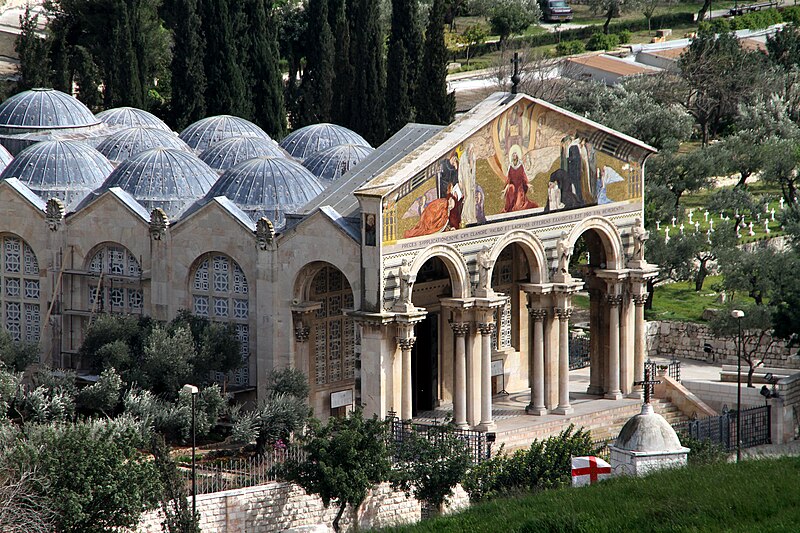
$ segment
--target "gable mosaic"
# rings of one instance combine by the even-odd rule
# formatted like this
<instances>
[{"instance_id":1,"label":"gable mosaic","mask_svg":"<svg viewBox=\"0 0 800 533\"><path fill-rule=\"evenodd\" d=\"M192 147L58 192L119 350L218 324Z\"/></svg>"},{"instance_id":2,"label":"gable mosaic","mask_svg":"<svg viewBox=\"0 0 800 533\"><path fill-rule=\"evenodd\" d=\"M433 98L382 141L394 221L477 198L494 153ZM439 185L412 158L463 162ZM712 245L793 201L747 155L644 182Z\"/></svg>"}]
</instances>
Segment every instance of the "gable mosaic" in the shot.
<instances>
[{"instance_id":1,"label":"gable mosaic","mask_svg":"<svg viewBox=\"0 0 800 533\"><path fill-rule=\"evenodd\" d=\"M535 102L521 100L385 198L383 208L383 240L385 244L523 216L532 216L615 203L630 202L632 211L638 209L642 195L642 163L645 153L640 148L602 130Z\"/></svg>"}]
</instances>

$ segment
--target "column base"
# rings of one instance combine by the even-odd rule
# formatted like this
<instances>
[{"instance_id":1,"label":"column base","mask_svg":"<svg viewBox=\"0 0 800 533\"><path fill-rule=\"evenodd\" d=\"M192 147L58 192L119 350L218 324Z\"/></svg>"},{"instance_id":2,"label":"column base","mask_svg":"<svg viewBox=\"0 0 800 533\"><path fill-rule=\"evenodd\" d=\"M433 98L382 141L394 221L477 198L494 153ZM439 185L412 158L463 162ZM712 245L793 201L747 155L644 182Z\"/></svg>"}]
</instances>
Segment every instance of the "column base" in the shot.
<instances>
[{"instance_id":1,"label":"column base","mask_svg":"<svg viewBox=\"0 0 800 533\"><path fill-rule=\"evenodd\" d=\"M463 423L455 423L455 425L458 429L465 430L469 429L471 427L465 422Z\"/></svg>"},{"instance_id":2,"label":"column base","mask_svg":"<svg viewBox=\"0 0 800 533\"><path fill-rule=\"evenodd\" d=\"M627 398L636 399L643 399L643 392L640 390L636 390L631 392L627 395Z\"/></svg>"},{"instance_id":3,"label":"column base","mask_svg":"<svg viewBox=\"0 0 800 533\"><path fill-rule=\"evenodd\" d=\"M547 410L544 406L540 407L536 407L531 404L531 405L526 406L525 410L528 415L542 416L547 414Z\"/></svg>"},{"instance_id":4,"label":"column base","mask_svg":"<svg viewBox=\"0 0 800 533\"><path fill-rule=\"evenodd\" d=\"M615 400L619 400L623 399L623 395L622 395L621 391L611 391L613 392L608 392L604 395L604 399Z\"/></svg>"},{"instance_id":5,"label":"column base","mask_svg":"<svg viewBox=\"0 0 800 533\"><path fill-rule=\"evenodd\" d=\"M574 412L574 408L572 406L568 405L566 406L560 406L556 408L553 412L555 414L564 415L568 415L573 413Z\"/></svg>"},{"instance_id":6,"label":"column base","mask_svg":"<svg viewBox=\"0 0 800 533\"><path fill-rule=\"evenodd\" d=\"M476 429L479 431L488 432L492 432L496 431L496 426L495 422L491 421L489 422L482 422L476 426L475 430Z\"/></svg>"},{"instance_id":7,"label":"column base","mask_svg":"<svg viewBox=\"0 0 800 533\"><path fill-rule=\"evenodd\" d=\"M602 387L594 385L590 385L587 389L586 394L595 395L602 395L604 391L603 391Z\"/></svg>"}]
</instances>

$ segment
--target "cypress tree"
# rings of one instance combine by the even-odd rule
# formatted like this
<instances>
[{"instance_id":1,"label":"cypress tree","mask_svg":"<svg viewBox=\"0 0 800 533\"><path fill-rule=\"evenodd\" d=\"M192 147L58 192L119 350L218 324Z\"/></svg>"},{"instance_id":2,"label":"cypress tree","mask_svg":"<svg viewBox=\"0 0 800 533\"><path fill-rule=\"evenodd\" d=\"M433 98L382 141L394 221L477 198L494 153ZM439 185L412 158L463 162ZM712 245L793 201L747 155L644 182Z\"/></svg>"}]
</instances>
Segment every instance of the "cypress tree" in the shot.
<instances>
[{"instance_id":1,"label":"cypress tree","mask_svg":"<svg viewBox=\"0 0 800 533\"><path fill-rule=\"evenodd\" d=\"M267 6L266 0L246 0L243 6L247 24L246 34L250 36L247 65L248 81L253 107L253 120L273 138L279 139L284 135L286 128L286 115L284 106L282 77L279 65L279 56L277 38L277 26L278 22L271 4Z\"/></svg>"},{"instance_id":2,"label":"cypress tree","mask_svg":"<svg viewBox=\"0 0 800 533\"><path fill-rule=\"evenodd\" d=\"M204 39L200 29L201 21L198 11L198 0L172 0L169 7L170 17L165 19L173 31L174 47L171 65L171 121L174 128L180 131L190 124L206 116L206 106L205 102L206 80L203 62Z\"/></svg>"},{"instance_id":3,"label":"cypress tree","mask_svg":"<svg viewBox=\"0 0 800 533\"><path fill-rule=\"evenodd\" d=\"M20 59L19 72L20 76L19 89L28 89L34 87L45 87L51 85L48 76L51 68L48 55L49 49L48 41L39 37L37 33L38 14L31 11L31 6L27 5L24 14L20 16L20 32L15 41L15 48Z\"/></svg>"},{"instance_id":4,"label":"cypress tree","mask_svg":"<svg viewBox=\"0 0 800 533\"><path fill-rule=\"evenodd\" d=\"M360 134L374 147L385 141L387 129L385 99L386 71L384 59L384 41L380 18L380 0L353 0L350 16L351 58L355 74L353 78L352 104L359 107L349 115L348 126Z\"/></svg>"},{"instance_id":5,"label":"cypress tree","mask_svg":"<svg viewBox=\"0 0 800 533\"><path fill-rule=\"evenodd\" d=\"M418 73L422 36L417 23L417 0L392 0L392 13L391 30L388 47L387 92L386 101L393 103L387 110L389 131L394 133L414 118L413 101L413 94Z\"/></svg>"},{"instance_id":6,"label":"cypress tree","mask_svg":"<svg viewBox=\"0 0 800 533\"><path fill-rule=\"evenodd\" d=\"M445 8L444 0L434 0L430 12L424 42L423 59L419 79L415 93L416 120L425 123L444 125L452 122L455 112L455 99L454 94L448 94L446 82L447 52L444 40Z\"/></svg>"},{"instance_id":7,"label":"cypress tree","mask_svg":"<svg viewBox=\"0 0 800 533\"><path fill-rule=\"evenodd\" d=\"M202 0L201 17L201 26L206 39L205 67L206 79L213 82L207 84L205 97L207 112L212 115L225 114L247 117L249 105L244 78L243 67L240 61L236 30L236 10L230 7L230 0Z\"/></svg>"},{"instance_id":8,"label":"cypress tree","mask_svg":"<svg viewBox=\"0 0 800 533\"><path fill-rule=\"evenodd\" d=\"M308 23L306 37L306 63L302 78L301 89L302 105L300 109L300 115L293 121L293 125L298 126L322 122L329 122L331 116L332 84L334 76L334 53L333 38L328 19L328 0L309 0L308 9Z\"/></svg>"},{"instance_id":9,"label":"cypress tree","mask_svg":"<svg viewBox=\"0 0 800 533\"><path fill-rule=\"evenodd\" d=\"M332 29L335 41L335 55L334 61L335 75L332 87L331 121L337 124L344 124L348 123L351 110L353 67L350 58L350 50L351 44L349 26L347 15L348 10L346 0L334 0L331 10L334 21L332 25Z\"/></svg>"},{"instance_id":10,"label":"cypress tree","mask_svg":"<svg viewBox=\"0 0 800 533\"><path fill-rule=\"evenodd\" d=\"M144 96L142 90L138 58L134 48L131 19L127 2L120 1L115 4L116 21L111 33L111 55L113 59L106 64L104 79L104 107L130 106L140 108L144 108Z\"/></svg>"}]
</instances>

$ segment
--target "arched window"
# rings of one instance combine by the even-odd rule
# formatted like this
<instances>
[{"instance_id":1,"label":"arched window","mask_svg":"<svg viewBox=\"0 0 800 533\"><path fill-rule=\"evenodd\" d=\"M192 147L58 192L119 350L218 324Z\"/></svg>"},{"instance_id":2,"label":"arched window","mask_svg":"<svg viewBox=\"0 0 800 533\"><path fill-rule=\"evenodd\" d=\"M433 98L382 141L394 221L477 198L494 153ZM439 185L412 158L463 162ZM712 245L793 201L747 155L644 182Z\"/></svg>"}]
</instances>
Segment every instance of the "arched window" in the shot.
<instances>
[{"instance_id":1,"label":"arched window","mask_svg":"<svg viewBox=\"0 0 800 533\"><path fill-rule=\"evenodd\" d=\"M105 244L97 248L91 257L88 268L89 272L99 275L97 279L90 282L88 286L88 295L89 309L97 312L120 313L141 313L143 306L143 294L141 286L141 268L138 260L128 249L122 246L113 244Z\"/></svg>"},{"instance_id":2,"label":"arched window","mask_svg":"<svg viewBox=\"0 0 800 533\"><path fill-rule=\"evenodd\" d=\"M38 262L35 254L28 244L18 237L7 235L0 237L0 263L2 267L0 274L0 314L2 318L2 323L13 339L34 342L38 342L41 328L40 320L40 287Z\"/></svg>"},{"instance_id":3,"label":"arched window","mask_svg":"<svg viewBox=\"0 0 800 533\"><path fill-rule=\"evenodd\" d=\"M514 287L513 264L513 248L510 246L502 250L495 263L492 276L492 288L499 293L506 294L506 300L504 305L495 311L496 330L493 334L493 347L497 350L501 350L512 347L512 304L510 295Z\"/></svg>"},{"instance_id":4,"label":"arched window","mask_svg":"<svg viewBox=\"0 0 800 533\"><path fill-rule=\"evenodd\" d=\"M321 307L316 312L313 329L314 339L314 377L316 385L335 383L353 378L355 373L355 329L353 321L343 313L343 309L353 309L353 293L345 276L336 267L326 266L315 275L311 287L310 300L321 302Z\"/></svg>"},{"instance_id":5,"label":"arched window","mask_svg":"<svg viewBox=\"0 0 800 533\"><path fill-rule=\"evenodd\" d=\"M207 318L215 322L233 323L241 345L242 367L233 373L233 383L237 385L249 385L249 308L248 283L242 268L229 256L219 253L207 253L199 259L191 278L192 311L195 315ZM215 379L222 380L225 375L219 374Z\"/></svg>"}]
</instances>

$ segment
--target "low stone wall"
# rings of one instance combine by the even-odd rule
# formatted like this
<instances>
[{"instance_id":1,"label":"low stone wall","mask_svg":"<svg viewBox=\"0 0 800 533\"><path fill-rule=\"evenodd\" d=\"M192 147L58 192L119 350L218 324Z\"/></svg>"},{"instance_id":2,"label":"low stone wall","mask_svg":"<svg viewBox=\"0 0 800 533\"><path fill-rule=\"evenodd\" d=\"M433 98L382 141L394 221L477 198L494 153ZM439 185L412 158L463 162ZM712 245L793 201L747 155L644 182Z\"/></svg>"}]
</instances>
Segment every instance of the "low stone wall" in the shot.
<instances>
[{"instance_id":1,"label":"low stone wall","mask_svg":"<svg viewBox=\"0 0 800 533\"><path fill-rule=\"evenodd\" d=\"M272 482L264 485L197 496L197 510L200 516L201 531L220 533L269 533L318 524L330 525L339 509L334 505L326 509L319 497L306 494L299 486L281 482ZM341 525L344 531L359 531L420 521L422 510L420 502L392 489L385 483L372 490L355 514L348 508L341 518ZM135 532L140 533L161 533L162 514L160 510L144 514ZM469 504L468 494L459 485L445 512L450 512L464 508Z\"/></svg>"},{"instance_id":2,"label":"low stone wall","mask_svg":"<svg viewBox=\"0 0 800 533\"><path fill-rule=\"evenodd\" d=\"M737 360L736 341L734 337L724 338L718 338L713 335L707 325L695 323L671 321L653 321L648 323L647 334L648 356L668 357L675 356L679 357L719 363L736 364ZM772 345L764 362L764 366L794 369L800 369L800 358L797 354L797 348L789 348L784 340L778 340ZM707 342L712 348L711 354L704 353L704 346Z\"/></svg>"}]
</instances>

